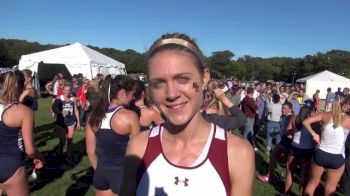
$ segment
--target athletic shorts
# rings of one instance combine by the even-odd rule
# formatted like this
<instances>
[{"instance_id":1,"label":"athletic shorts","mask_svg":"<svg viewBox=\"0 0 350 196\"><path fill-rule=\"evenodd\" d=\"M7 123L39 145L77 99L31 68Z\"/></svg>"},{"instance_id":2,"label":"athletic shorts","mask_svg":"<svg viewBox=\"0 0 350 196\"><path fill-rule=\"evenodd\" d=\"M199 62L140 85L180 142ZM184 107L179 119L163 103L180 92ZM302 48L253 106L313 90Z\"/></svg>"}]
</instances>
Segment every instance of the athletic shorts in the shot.
<instances>
[{"instance_id":1,"label":"athletic shorts","mask_svg":"<svg viewBox=\"0 0 350 196\"><path fill-rule=\"evenodd\" d=\"M292 146L291 143L292 145L292 140L288 138L288 137L284 135L285 136L282 136L280 143L282 146L289 150L290 150Z\"/></svg>"},{"instance_id":2,"label":"athletic shorts","mask_svg":"<svg viewBox=\"0 0 350 196\"><path fill-rule=\"evenodd\" d=\"M320 149L317 149L314 156L314 159L313 159L316 164L322 167L329 169L337 169L344 165L345 163L345 161L342 155L340 154L334 154L326 152Z\"/></svg>"},{"instance_id":3,"label":"athletic shorts","mask_svg":"<svg viewBox=\"0 0 350 196\"><path fill-rule=\"evenodd\" d=\"M118 193L120 192L120 188L122 183L123 173L123 167L109 167L101 166L97 165L97 167L94 173L93 179L93 183L94 187L98 190L107 190L111 189L113 193L119 194Z\"/></svg>"},{"instance_id":4,"label":"athletic shorts","mask_svg":"<svg viewBox=\"0 0 350 196\"><path fill-rule=\"evenodd\" d=\"M68 127L74 126L76 124L76 120L74 116L68 116L64 117L64 124Z\"/></svg>"},{"instance_id":5,"label":"athletic shorts","mask_svg":"<svg viewBox=\"0 0 350 196\"><path fill-rule=\"evenodd\" d=\"M4 157L0 157L0 183L4 183L5 182L11 177L12 177L19 168L24 165L23 157L21 156L6 156Z\"/></svg>"},{"instance_id":6,"label":"athletic shorts","mask_svg":"<svg viewBox=\"0 0 350 196\"><path fill-rule=\"evenodd\" d=\"M305 160L311 160L311 156L312 157L314 153L314 149L304 149L298 148L294 146L291 146L290 151L289 149L289 153L292 157L293 156L298 159Z\"/></svg>"}]
</instances>

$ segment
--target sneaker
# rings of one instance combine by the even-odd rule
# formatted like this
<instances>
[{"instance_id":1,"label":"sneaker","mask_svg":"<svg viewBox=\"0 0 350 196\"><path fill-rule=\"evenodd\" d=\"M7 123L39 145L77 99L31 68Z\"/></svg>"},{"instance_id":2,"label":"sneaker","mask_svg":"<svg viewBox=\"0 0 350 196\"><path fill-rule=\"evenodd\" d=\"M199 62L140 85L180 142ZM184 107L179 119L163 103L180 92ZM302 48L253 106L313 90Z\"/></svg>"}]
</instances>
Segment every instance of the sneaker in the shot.
<instances>
[{"instance_id":1,"label":"sneaker","mask_svg":"<svg viewBox=\"0 0 350 196\"><path fill-rule=\"evenodd\" d=\"M266 184L269 180L269 178L266 174L266 176L258 176L258 179L262 181L262 182L266 182Z\"/></svg>"}]
</instances>

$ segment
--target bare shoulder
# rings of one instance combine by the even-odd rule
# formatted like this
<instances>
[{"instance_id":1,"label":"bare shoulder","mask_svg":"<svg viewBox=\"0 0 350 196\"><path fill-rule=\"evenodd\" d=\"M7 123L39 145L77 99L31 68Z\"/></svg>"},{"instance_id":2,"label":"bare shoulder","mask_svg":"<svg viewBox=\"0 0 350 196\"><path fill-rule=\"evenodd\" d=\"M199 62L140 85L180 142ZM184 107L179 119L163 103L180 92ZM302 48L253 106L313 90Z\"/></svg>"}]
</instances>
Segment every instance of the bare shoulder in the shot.
<instances>
[{"instance_id":1,"label":"bare shoulder","mask_svg":"<svg viewBox=\"0 0 350 196\"><path fill-rule=\"evenodd\" d=\"M130 155L134 155L141 158L144 154L147 147L149 134L150 134L150 131L143 131L145 132L141 132L135 135L130 139L127 149L127 154Z\"/></svg>"},{"instance_id":2,"label":"bare shoulder","mask_svg":"<svg viewBox=\"0 0 350 196\"><path fill-rule=\"evenodd\" d=\"M249 142L245 139L243 139L235 135L229 134L227 134L228 150L229 159L233 158L235 162L238 161L245 161L248 159L254 159L254 151L252 147Z\"/></svg>"},{"instance_id":3,"label":"bare shoulder","mask_svg":"<svg viewBox=\"0 0 350 196\"><path fill-rule=\"evenodd\" d=\"M134 111L127 109L122 109L116 113L116 116L118 116L118 120L125 120L129 121L138 120L138 116L137 115Z\"/></svg>"}]
</instances>

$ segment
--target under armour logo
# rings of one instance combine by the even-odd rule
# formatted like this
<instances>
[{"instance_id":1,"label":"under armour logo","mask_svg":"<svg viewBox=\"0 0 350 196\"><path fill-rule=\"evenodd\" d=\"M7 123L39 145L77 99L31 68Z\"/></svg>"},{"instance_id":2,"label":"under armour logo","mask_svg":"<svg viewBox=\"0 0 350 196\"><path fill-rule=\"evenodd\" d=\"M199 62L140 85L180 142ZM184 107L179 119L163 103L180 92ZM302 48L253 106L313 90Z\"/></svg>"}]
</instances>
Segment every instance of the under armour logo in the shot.
<instances>
[{"instance_id":1,"label":"under armour logo","mask_svg":"<svg viewBox=\"0 0 350 196\"><path fill-rule=\"evenodd\" d=\"M179 183L183 183L185 187L188 186L189 179L187 178L186 178L183 180L179 180L179 179L178 175L176 178L175 176L175 182L174 182L177 186Z\"/></svg>"}]
</instances>

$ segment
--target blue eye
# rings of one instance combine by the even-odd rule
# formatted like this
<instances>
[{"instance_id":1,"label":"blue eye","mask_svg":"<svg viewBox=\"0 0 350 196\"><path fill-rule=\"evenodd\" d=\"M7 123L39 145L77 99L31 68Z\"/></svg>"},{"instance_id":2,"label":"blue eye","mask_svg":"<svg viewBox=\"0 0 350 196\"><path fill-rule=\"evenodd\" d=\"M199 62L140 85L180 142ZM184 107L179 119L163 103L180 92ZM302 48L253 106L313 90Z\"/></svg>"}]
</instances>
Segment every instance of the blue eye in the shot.
<instances>
[{"instance_id":1,"label":"blue eye","mask_svg":"<svg viewBox=\"0 0 350 196\"><path fill-rule=\"evenodd\" d=\"M154 81L150 82L150 87L156 89L158 89L162 87L162 85L163 87L165 83L161 81Z\"/></svg>"},{"instance_id":2,"label":"blue eye","mask_svg":"<svg viewBox=\"0 0 350 196\"><path fill-rule=\"evenodd\" d=\"M189 77L185 76L179 76L181 77L177 77L179 78L177 79L180 84L185 84L191 79Z\"/></svg>"}]
</instances>

